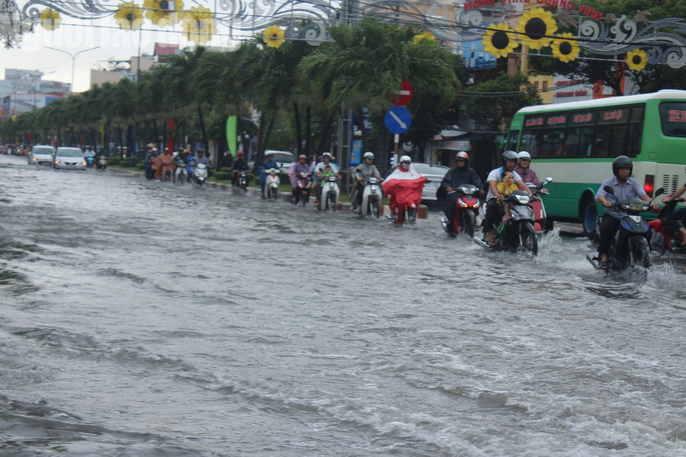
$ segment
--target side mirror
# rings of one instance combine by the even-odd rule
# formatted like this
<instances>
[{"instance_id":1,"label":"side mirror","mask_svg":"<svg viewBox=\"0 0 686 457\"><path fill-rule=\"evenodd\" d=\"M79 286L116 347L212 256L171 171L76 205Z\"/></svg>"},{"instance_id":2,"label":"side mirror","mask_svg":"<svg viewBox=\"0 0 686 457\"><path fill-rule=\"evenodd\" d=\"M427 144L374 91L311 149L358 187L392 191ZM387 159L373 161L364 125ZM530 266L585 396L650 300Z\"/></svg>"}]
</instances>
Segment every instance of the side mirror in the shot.
<instances>
[{"instance_id":1,"label":"side mirror","mask_svg":"<svg viewBox=\"0 0 686 457\"><path fill-rule=\"evenodd\" d=\"M544 180L548 183L553 182L553 178L552 177L548 177Z\"/></svg>"},{"instance_id":2,"label":"side mirror","mask_svg":"<svg viewBox=\"0 0 686 457\"><path fill-rule=\"evenodd\" d=\"M614 195L614 189L610 186L606 186L603 188L606 193Z\"/></svg>"},{"instance_id":3,"label":"side mirror","mask_svg":"<svg viewBox=\"0 0 686 457\"><path fill-rule=\"evenodd\" d=\"M655 197L656 197L663 194L665 191L665 189L664 188L660 188L655 191Z\"/></svg>"}]
</instances>

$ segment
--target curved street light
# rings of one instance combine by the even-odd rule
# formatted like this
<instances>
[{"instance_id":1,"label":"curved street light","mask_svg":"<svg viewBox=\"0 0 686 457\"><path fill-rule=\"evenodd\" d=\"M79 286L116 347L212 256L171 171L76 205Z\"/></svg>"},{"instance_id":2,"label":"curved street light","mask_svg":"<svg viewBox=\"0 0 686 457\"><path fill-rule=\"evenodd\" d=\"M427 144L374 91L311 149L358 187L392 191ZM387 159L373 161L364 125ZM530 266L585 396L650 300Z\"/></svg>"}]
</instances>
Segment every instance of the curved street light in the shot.
<instances>
[{"instance_id":1,"label":"curved street light","mask_svg":"<svg viewBox=\"0 0 686 457\"><path fill-rule=\"evenodd\" d=\"M74 77L75 59L79 54L96 49L97 49L101 46L98 46L84 50L78 52L74 54L72 54L67 51L47 46L45 46L46 48L60 52L62 52L68 54L72 59L72 73L70 91L74 92Z\"/></svg>"}]
</instances>

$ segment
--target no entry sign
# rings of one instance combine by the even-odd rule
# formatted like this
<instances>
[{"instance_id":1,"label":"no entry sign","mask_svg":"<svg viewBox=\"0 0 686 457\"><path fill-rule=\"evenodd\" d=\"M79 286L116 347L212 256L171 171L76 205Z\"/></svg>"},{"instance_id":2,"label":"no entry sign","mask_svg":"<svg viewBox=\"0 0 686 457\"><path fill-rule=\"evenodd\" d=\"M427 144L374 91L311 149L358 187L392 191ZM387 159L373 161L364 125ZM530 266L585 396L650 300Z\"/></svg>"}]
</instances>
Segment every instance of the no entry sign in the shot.
<instances>
[{"instance_id":1,"label":"no entry sign","mask_svg":"<svg viewBox=\"0 0 686 457\"><path fill-rule=\"evenodd\" d=\"M389 100L393 105L398 106L404 106L408 104L411 100L413 95L413 89L411 84L406 80L402 79L400 88L396 91L395 95L390 97Z\"/></svg>"}]
</instances>

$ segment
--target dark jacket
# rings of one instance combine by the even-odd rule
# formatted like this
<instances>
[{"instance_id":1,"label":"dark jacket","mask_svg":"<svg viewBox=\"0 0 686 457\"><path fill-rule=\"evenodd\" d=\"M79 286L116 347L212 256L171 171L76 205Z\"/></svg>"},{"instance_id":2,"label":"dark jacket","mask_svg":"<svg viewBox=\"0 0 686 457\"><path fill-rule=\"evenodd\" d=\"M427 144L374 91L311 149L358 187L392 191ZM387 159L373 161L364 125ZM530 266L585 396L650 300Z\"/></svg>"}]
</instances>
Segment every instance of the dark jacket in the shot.
<instances>
[{"instance_id":1,"label":"dark jacket","mask_svg":"<svg viewBox=\"0 0 686 457\"><path fill-rule=\"evenodd\" d=\"M437 198L441 207L445 202L448 187L454 190L461 185L468 184L474 185L480 189L483 189L483 183L476 171L466 166L464 168L456 167L448 171L444 177L439 188L436 190Z\"/></svg>"},{"instance_id":2,"label":"dark jacket","mask_svg":"<svg viewBox=\"0 0 686 457\"><path fill-rule=\"evenodd\" d=\"M249 169L247 162L243 159L237 159L235 160L234 160L231 167L234 172L243 171L248 171Z\"/></svg>"}]
</instances>

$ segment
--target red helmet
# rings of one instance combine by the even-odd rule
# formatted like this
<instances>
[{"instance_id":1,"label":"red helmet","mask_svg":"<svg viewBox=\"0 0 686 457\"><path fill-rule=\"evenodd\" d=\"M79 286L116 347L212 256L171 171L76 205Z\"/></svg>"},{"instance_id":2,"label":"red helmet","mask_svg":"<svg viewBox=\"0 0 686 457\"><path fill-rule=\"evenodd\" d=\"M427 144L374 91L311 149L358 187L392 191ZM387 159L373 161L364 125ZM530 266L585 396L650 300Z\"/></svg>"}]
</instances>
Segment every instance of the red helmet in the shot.
<instances>
[{"instance_id":1,"label":"red helmet","mask_svg":"<svg viewBox=\"0 0 686 457\"><path fill-rule=\"evenodd\" d=\"M237 156L245 155L244 154L244 152L242 151L237 151Z\"/></svg>"},{"instance_id":2,"label":"red helmet","mask_svg":"<svg viewBox=\"0 0 686 457\"><path fill-rule=\"evenodd\" d=\"M304 154L302 154L298 156L298 159L303 159L307 160L307 156Z\"/></svg>"}]
</instances>

